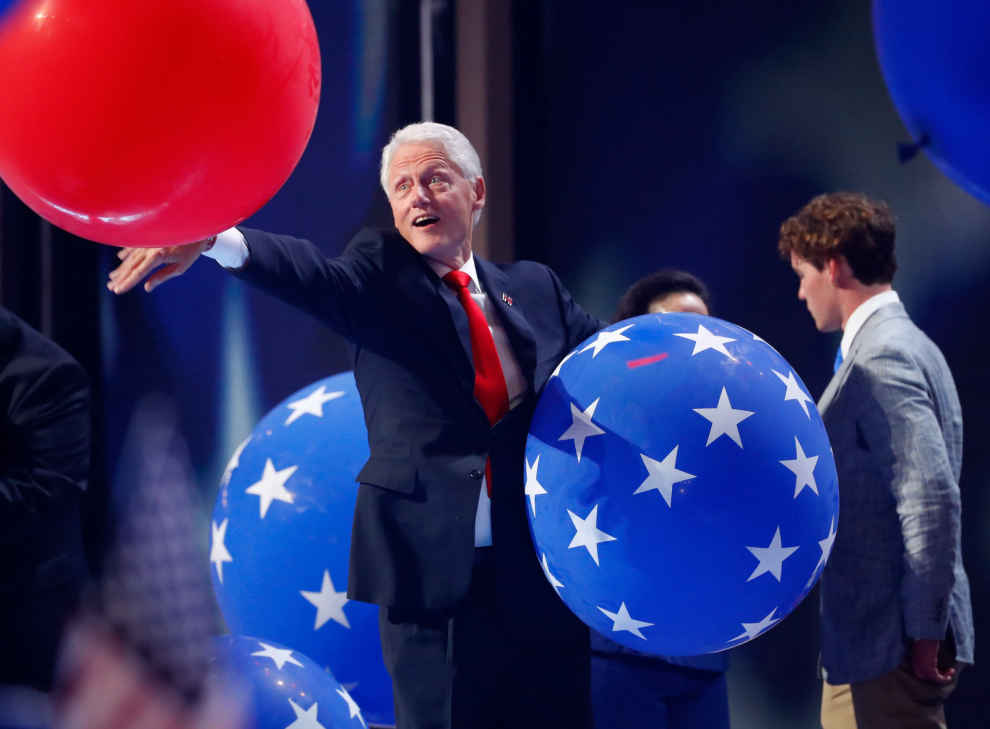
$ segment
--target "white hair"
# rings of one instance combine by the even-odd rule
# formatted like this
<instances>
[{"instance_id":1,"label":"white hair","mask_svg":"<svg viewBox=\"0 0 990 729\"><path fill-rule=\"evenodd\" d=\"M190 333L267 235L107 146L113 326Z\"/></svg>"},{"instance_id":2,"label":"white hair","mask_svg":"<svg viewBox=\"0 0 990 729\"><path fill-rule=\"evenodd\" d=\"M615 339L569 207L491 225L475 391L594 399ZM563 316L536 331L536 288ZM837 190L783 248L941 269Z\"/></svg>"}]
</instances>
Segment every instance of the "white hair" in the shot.
<instances>
[{"instance_id":1,"label":"white hair","mask_svg":"<svg viewBox=\"0 0 990 729\"><path fill-rule=\"evenodd\" d=\"M395 151L404 144L417 143L434 143L439 145L450 162L454 164L465 178L472 184L483 175L480 159L474 147L463 133L451 126L429 121L410 124L396 131L381 152L380 183L387 196L389 192L388 179L389 170ZM482 212L479 208L474 214L473 222L476 226Z\"/></svg>"}]
</instances>

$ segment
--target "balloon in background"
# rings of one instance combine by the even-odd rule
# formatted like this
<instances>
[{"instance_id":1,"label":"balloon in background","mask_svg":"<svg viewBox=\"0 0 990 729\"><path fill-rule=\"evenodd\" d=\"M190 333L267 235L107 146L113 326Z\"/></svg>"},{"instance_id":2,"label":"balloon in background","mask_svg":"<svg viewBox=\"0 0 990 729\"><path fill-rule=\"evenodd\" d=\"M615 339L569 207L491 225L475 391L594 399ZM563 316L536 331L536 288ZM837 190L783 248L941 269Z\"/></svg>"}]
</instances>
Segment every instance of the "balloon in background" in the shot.
<instances>
[{"instance_id":1,"label":"balloon in background","mask_svg":"<svg viewBox=\"0 0 990 729\"><path fill-rule=\"evenodd\" d=\"M12 12L13 7L16 3L16 0L0 0L0 23L3 23L6 16L8 12Z\"/></svg>"},{"instance_id":2,"label":"balloon in background","mask_svg":"<svg viewBox=\"0 0 990 729\"><path fill-rule=\"evenodd\" d=\"M362 409L352 372L327 377L295 393L267 413L228 464L213 512L211 552L212 578L221 611L231 632L254 635L290 646L330 669L355 697L369 721L394 724L391 683L382 662L376 606L346 600L351 525L358 485L354 480L369 454Z\"/></svg>"},{"instance_id":3,"label":"balloon in background","mask_svg":"<svg viewBox=\"0 0 990 729\"><path fill-rule=\"evenodd\" d=\"M98 242L135 246L174 244L202 239L247 218L272 197L289 176L305 148L315 121L321 82L321 63L316 33L305 0L203 0L199 2L120 2L116 0L24 0L0 27L0 85L5 99L0 110L0 178L35 212L65 230Z\"/></svg>"},{"instance_id":4,"label":"balloon in background","mask_svg":"<svg viewBox=\"0 0 990 729\"><path fill-rule=\"evenodd\" d=\"M783 619L803 599L821 573L837 527L838 502L837 477L828 439L814 402L792 368L769 344L742 328L717 319L692 314L672 313L637 317L610 326L578 347L563 361L542 394L532 421L526 452L526 491L532 535L547 577L565 603L589 626L618 643L652 655L695 655L739 646Z\"/></svg>"},{"instance_id":5,"label":"balloon in background","mask_svg":"<svg viewBox=\"0 0 990 729\"><path fill-rule=\"evenodd\" d=\"M890 93L903 121L914 138L944 173L975 197L990 203L990 140L984 132L990 125L990 86L986 81L989 56L990 4L982 0L873 0L874 34L879 61Z\"/></svg>"},{"instance_id":6,"label":"balloon in background","mask_svg":"<svg viewBox=\"0 0 990 729\"><path fill-rule=\"evenodd\" d=\"M219 667L233 678L247 695L253 729L285 729L289 726L331 729L366 729L366 724L357 704L344 687L327 671L303 654L278 643L241 635L220 636L216 642Z\"/></svg>"}]
</instances>

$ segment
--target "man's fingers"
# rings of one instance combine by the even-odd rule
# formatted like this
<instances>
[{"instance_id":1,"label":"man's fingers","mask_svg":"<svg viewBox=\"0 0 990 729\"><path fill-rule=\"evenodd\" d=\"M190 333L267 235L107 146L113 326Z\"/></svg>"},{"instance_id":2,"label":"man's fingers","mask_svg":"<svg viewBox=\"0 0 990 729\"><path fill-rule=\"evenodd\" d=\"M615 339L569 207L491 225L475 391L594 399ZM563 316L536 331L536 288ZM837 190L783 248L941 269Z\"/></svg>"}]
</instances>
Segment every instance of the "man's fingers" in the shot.
<instances>
[{"instance_id":1,"label":"man's fingers","mask_svg":"<svg viewBox=\"0 0 990 729\"><path fill-rule=\"evenodd\" d=\"M178 264L174 263L160 268L153 274L149 276L144 286L145 292L150 292L159 285L164 282L179 275L186 270Z\"/></svg>"},{"instance_id":2,"label":"man's fingers","mask_svg":"<svg viewBox=\"0 0 990 729\"><path fill-rule=\"evenodd\" d=\"M167 261L161 249L139 249L132 252L123 263L110 273L110 282L107 287L116 294L127 292L140 282L150 271Z\"/></svg>"},{"instance_id":3,"label":"man's fingers","mask_svg":"<svg viewBox=\"0 0 990 729\"><path fill-rule=\"evenodd\" d=\"M131 289L160 266L165 266L147 279L144 288L149 292L165 281L185 272L198 257L206 245L207 241L198 241L197 243L157 248L140 248L122 249L117 255L121 262L109 275L108 289L117 294L123 293Z\"/></svg>"}]
</instances>

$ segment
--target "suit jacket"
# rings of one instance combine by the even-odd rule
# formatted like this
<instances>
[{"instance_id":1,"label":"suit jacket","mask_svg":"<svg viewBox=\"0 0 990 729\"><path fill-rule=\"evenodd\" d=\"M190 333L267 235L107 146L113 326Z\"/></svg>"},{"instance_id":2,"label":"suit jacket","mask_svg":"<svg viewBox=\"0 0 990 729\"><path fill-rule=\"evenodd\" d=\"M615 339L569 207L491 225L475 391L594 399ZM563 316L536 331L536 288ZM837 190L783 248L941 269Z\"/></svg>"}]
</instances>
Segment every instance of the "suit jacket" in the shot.
<instances>
[{"instance_id":1,"label":"suit jacket","mask_svg":"<svg viewBox=\"0 0 990 729\"><path fill-rule=\"evenodd\" d=\"M0 683L28 684L45 690L50 687L60 633L88 576L81 531L81 495L87 484L90 452L89 385L83 368L67 353L4 308L0 307Z\"/></svg>"},{"instance_id":2,"label":"suit jacket","mask_svg":"<svg viewBox=\"0 0 990 729\"><path fill-rule=\"evenodd\" d=\"M881 307L867 319L818 404L832 444L840 486L840 512L835 541L821 581L822 660L828 682L838 684L865 680L892 671L904 658L912 638L944 638L949 626L956 642L959 661L973 661L973 625L968 581L962 565L959 480L962 451L962 412L951 373L938 347L911 322L900 302Z\"/></svg>"},{"instance_id":3,"label":"suit jacket","mask_svg":"<svg viewBox=\"0 0 990 729\"><path fill-rule=\"evenodd\" d=\"M499 591L507 595L537 595L547 618L562 606L541 572L529 534L522 483L525 440L536 397L561 358L603 325L577 306L551 269L531 261L496 265L475 257L479 279L501 320L528 385L527 398L492 428L473 394L474 372L467 317L456 297L411 246L394 231L361 231L339 258L328 258L307 241L244 229L250 258L237 275L319 318L354 344L353 367L368 430L370 456L357 478L360 483L353 523L348 586L348 597L403 610L446 610L467 593L474 561L474 524L485 461L491 455L494 486L492 524Z\"/></svg>"}]
</instances>

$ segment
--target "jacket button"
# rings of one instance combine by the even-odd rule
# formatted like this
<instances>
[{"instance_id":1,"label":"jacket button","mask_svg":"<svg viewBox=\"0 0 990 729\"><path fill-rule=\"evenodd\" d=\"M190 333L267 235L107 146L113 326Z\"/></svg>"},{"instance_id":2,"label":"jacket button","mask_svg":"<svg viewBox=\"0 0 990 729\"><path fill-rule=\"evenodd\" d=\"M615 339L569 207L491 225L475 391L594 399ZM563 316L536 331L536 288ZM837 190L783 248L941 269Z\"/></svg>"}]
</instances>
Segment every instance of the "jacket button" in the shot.
<instances>
[{"instance_id":1,"label":"jacket button","mask_svg":"<svg viewBox=\"0 0 990 729\"><path fill-rule=\"evenodd\" d=\"M467 475L471 478L476 480L480 480L483 476L483 472L477 469L472 469Z\"/></svg>"}]
</instances>

